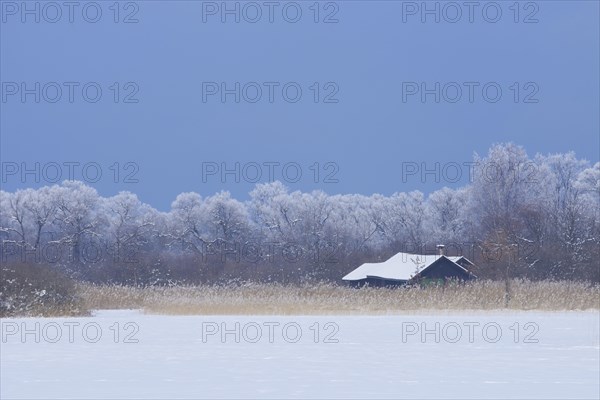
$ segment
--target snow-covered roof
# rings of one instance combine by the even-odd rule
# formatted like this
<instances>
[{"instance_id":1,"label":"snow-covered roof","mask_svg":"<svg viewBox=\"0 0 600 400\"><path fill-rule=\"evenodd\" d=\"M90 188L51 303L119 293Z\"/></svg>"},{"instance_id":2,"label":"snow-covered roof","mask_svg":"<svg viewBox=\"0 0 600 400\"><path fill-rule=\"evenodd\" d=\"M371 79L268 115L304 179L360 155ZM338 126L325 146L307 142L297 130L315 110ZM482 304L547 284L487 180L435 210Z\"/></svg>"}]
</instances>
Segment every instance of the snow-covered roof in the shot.
<instances>
[{"instance_id":1,"label":"snow-covered roof","mask_svg":"<svg viewBox=\"0 0 600 400\"><path fill-rule=\"evenodd\" d=\"M461 256L457 256L449 257L437 255L418 255L400 252L384 262L378 263L364 263L341 279L348 281L353 281L365 279L369 277L376 277L390 280L407 281L431 265L441 257L447 258L454 263L460 268L468 272L468 271L457 263L461 259L465 259L469 264L473 264L468 260Z\"/></svg>"}]
</instances>

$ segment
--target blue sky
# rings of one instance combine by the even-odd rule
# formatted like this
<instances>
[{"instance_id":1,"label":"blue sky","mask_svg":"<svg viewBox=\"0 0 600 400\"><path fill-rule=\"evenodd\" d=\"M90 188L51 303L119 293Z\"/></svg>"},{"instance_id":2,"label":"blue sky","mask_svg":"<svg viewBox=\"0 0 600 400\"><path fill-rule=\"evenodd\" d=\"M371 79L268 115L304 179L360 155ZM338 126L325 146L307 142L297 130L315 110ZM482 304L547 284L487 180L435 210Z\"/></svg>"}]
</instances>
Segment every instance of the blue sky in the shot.
<instances>
[{"instance_id":1,"label":"blue sky","mask_svg":"<svg viewBox=\"0 0 600 400\"><path fill-rule=\"evenodd\" d=\"M288 2L277 3L272 24L268 20L268 9L262 6L263 17L254 24L243 20L254 16L252 8L235 23L232 15L222 24L219 13L208 16L208 2L176 1L121 2L117 24L112 1L100 3L102 14L97 23L86 22L79 7L70 23L66 10L55 24L44 21L55 17L53 8L40 9L39 24L28 14L22 23L21 2L2 2L0 79L3 83L0 118L3 191L48 184L43 171L25 176L7 174L8 165L33 168L36 162L52 177L57 163L65 179L73 162L75 178L82 178L81 165L94 163L86 178L105 196L129 189L158 209L167 209L178 192L195 191L205 196L224 189L243 200L255 183L244 181L244 175L254 178L257 163L262 171L260 182L268 181L268 170L293 189L365 194L417 190L428 192L444 186L458 186L466 182L466 166L459 183L444 181L444 176L401 178L408 162L429 168L471 161L473 152L486 153L492 143L510 141L523 145L530 154L575 151L579 157L598 162L600 149L599 102L599 3L595 1L563 1L521 2L517 17L511 2L497 2L503 14L495 24L486 21L479 5L469 23L466 7L457 23L446 22L443 17L454 18L454 11L440 3L440 23L429 14L422 24L420 10L412 16L409 2L377 1L321 2L316 24L313 2L297 2L303 14L297 23L286 22L281 10ZM219 94L207 95L208 82L225 83L229 89L240 83L240 103L229 94L222 103ZM232 174L203 176L203 165L233 168L240 163L240 182ZM407 90L424 84L430 89L440 82L440 103L433 96L407 95ZM100 87L103 95L96 104L83 99L82 86ZM282 89L285 84L290 89L302 88L302 96L295 104L284 99ZM40 82L40 102L36 104L33 93L21 99L22 82L30 89ZM56 103L48 102L55 94L54 81L64 90ZM76 82L72 104L64 82ZM125 96L136 90L137 103L123 103ZM265 82L276 82L271 104ZM256 96L256 84L264 90L256 103L245 100ZM473 102L468 99L467 82L474 82ZM496 86L503 90L501 99L491 102ZM453 102L456 86L462 87L462 96ZM481 92L484 85L492 91L487 101ZM296 8L287 5L287 18L293 18ZM98 182L92 183L97 167L103 172ZM130 13L137 23L122 23ZM330 13L337 23L322 23ZM487 19L493 19L495 9L488 9ZM292 183L299 167L303 176ZM284 177L282 167L289 162L290 168ZM92 7L85 16L94 19ZM523 23L534 18L538 23ZM118 102L113 101L118 87Z\"/></svg>"}]
</instances>

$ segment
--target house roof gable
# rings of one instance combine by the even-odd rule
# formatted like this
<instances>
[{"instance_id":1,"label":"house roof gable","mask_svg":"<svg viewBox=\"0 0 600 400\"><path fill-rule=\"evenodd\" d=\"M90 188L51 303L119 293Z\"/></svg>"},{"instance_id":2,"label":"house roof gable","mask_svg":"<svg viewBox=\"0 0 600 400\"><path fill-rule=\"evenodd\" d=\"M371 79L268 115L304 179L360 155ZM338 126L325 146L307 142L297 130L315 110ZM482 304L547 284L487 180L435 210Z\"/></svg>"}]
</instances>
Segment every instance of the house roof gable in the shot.
<instances>
[{"instance_id":1,"label":"house roof gable","mask_svg":"<svg viewBox=\"0 0 600 400\"><path fill-rule=\"evenodd\" d=\"M457 263L460 259L465 259L470 265L474 265L469 260L462 256L454 257L449 257L437 255L419 255L400 252L383 262L379 263L365 263L360 266L343 277L342 279L346 281L356 281L365 279L372 277L398 281L408 281L432 266L441 258L447 259L465 272L470 273L467 269Z\"/></svg>"}]
</instances>

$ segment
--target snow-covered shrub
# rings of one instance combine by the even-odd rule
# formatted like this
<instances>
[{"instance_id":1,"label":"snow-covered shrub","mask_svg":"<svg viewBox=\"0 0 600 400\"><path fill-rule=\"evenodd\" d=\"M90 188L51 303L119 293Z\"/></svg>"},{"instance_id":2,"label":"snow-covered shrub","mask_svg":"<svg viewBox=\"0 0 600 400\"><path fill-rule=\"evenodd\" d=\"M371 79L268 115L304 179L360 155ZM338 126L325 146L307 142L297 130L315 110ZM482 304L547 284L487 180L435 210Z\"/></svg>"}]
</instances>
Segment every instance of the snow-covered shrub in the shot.
<instances>
[{"instance_id":1,"label":"snow-covered shrub","mask_svg":"<svg viewBox=\"0 0 600 400\"><path fill-rule=\"evenodd\" d=\"M0 317L19 316L79 315L85 314L74 283L68 276L52 267L33 264L14 264L12 265L3 265L0 269Z\"/></svg>"}]
</instances>

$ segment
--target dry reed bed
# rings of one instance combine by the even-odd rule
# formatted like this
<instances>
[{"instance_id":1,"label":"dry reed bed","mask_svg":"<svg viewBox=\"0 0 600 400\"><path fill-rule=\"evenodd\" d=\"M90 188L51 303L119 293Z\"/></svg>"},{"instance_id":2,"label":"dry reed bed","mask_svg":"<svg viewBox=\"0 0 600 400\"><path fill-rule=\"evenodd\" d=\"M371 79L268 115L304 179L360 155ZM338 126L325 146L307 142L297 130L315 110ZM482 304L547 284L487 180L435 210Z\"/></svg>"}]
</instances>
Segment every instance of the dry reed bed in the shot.
<instances>
[{"instance_id":1,"label":"dry reed bed","mask_svg":"<svg viewBox=\"0 0 600 400\"><path fill-rule=\"evenodd\" d=\"M244 285L184 286L137 288L132 287L82 285L78 288L87 309L142 309L148 313L181 315L296 315L335 314L383 314L422 310L538 310L547 311L600 309L600 286L574 282L512 280L507 303L505 282L491 281L480 281L464 284L450 284L442 286L390 288L366 288L357 289L324 283L296 286L290 285L249 283Z\"/></svg>"}]
</instances>

